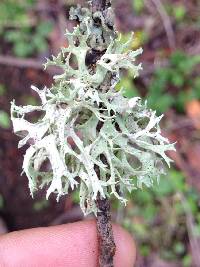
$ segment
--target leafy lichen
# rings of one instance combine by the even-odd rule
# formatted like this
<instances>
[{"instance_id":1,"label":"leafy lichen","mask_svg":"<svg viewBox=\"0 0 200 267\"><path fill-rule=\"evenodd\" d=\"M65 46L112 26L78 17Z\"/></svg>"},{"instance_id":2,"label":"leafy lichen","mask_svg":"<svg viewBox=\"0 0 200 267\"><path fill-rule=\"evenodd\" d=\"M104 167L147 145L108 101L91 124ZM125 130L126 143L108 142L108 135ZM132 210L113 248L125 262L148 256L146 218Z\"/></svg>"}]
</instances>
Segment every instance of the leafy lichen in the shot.
<instances>
[{"instance_id":1,"label":"leafy lichen","mask_svg":"<svg viewBox=\"0 0 200 267\"><path fill-rule=\"evenodd\" d=\"M131 69L135 78L142 66L135 64L136 56L142 53L142 48L135 51L128 50L130 42L122 45L116 35L100 12L92 15L89 9L79 7L71 10L70 15L72 19L78 19L80 23L72 33L66 33L69 45L67 48L62 48L58 56L48 60L44 67L55 65L62 68L63 74L54 77L55 82L50 89L46 88L42 90L32 86L33 90L37 92L41 100L41 106L17 106L12 101L11 110L11 116L15 133L27 132L26 136L19 142L19 148L29 143L29 147L24 157L23 169L29 180L29 186L32 195L39 188L48 187L47 198L54 192L60 197L80 184L80 205L85 214L92 212L96 213L96 206L95 201L98 194L102 197L113 195L120 200L125 203L126 190L130 191L145 185L149 187L153 185L154 180L159 178L164 172L165 164L170 165L171 159L166 155L166 151L175 149L174 144L170 144L168 140L161 135L159 124L162 117L157 117L155 112L151 110L137 97L130 99L123 96L123 88L119 93L114 89L119 81L121 69ZM29 122L25 116L34 111L42 111L45 115L35 123ZM87 58L94 50L99 52L100 56L94 64L87 64ZM52 167L44 171L42 167L48 159ZM77 60L77 66L73 65L72 60ZM97 24L97 17L101 23ZM111 15L113 10L109 8ZM31 144L27 141L32 140Z\"/></svg>"}]
</instances>

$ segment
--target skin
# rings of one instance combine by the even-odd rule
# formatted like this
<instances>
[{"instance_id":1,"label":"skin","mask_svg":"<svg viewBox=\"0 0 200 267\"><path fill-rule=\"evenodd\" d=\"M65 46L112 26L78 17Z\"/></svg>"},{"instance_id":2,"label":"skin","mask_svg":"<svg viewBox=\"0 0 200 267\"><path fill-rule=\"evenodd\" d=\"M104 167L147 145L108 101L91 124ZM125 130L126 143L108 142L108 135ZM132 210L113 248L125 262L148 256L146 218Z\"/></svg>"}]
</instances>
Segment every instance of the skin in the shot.
<instances>
[{"instance_id":1,"label":"skin","mask_svg":"<svg viewBox=\"0 0 200 267\"><path fill-rule=\"evenodd\" d=\"M78 267L98 267L98 248L97 241L96 226L94 221L85 221L76 223L52 227L40 228L15 232L10 233L0 237L0 267L65 267L69 266ZM133 267L136 259L136 250L134 242L130 234L119 226L113 225L114 236L117 248L114 260L114 267Z\"/></svg>"}]
</instances>

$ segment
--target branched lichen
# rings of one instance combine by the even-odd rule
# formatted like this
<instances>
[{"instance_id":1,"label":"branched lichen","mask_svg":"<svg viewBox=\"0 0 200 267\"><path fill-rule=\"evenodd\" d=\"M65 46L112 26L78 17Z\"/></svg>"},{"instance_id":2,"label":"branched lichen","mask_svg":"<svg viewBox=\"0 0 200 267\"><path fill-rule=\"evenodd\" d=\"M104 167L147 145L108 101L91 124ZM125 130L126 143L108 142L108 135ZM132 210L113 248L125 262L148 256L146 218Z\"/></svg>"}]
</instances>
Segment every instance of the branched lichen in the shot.
<instances>
[{"instance_id":1,"label":"branched lichen","mask_svg":"<svg viewBox=\"0 0 200 267\"><path fill-rule=\"evenodd\" d=\"M112 21L107 21L100 11L93 14L89 9L79 7L71 10L70 15L72 19L76 19L79 23L72 33L67 31L66 35L69 46L61 49L61 53L46 62L45 67L55 65L62 68L63 74L54 77L55 82L50 89L46 88L40 90L33 86L32 87L38 94L41 100L41 106L18 107L13 101L11 107L11 116L15 134L25 132L26 136L19 143L19 147L30 144L24 157L23 169L29 180L29 186L32 195L39 188L48 187L47 198L54 192L60 197L80 185L80 205L85 214L97 211L95 202L98 194L103 198L113 195L124 203L126 202L126 190L131 191L144 185L149 187L164 173L165 165L170 165L171 159L166 155L166 151L175 149L174 144L170 144L168 140L161 135L159 124L162 117L157 117L155 112L147 108L147 104L137 97L130 99L123 96L123 89L117 93L115 88L120 79L120 73L122 69L130 69L136 78L142 65L135 65L136 56L142 53L142 48L135 51L128 50L131 41L121 45L120 38L116 38L116 32L113 28ZM26 115L34 111L41 111L44 115L35 123L31 123L26 119ZM90 62L89 57L96 52L99 56L96 62ZM48 160L52 167L44 171L42 167ZM108 8L107 12L113 13L112 9Z\"/></svg>"}]
</instances>

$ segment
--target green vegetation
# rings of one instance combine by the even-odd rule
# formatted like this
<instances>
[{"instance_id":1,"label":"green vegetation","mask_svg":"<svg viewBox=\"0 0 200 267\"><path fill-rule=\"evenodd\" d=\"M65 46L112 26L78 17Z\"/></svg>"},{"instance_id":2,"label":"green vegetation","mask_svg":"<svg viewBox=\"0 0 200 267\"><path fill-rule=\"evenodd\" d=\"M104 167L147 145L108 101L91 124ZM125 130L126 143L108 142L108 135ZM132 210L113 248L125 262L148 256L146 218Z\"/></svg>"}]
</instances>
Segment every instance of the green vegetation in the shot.
<instances>
[{"instance_id":1,"label":"green vegetation","mask_svg":"<svg viewBox=\"0 0 200 267\"><path fill-rule=\"evenodd\" d=\"M144 7L144 0L132 0L132 4L135 12L138 14L139 14L143 11Z\"/></svg>"},{"instance_id":2,"label":"green vegetation","mask_svg":"<svg viewBox=\"0 0 200 267\"><path fill-rule=\"evenodd\" d=\"M42 200L35 202L33 206L34 211L39 212L49 207L49 203L46 199L42 199Z\"/></svg>"},{"instance_id":3,"label":"green vegetation","mask_svg":"<svg viewBox=\"0 0 200 267\"><path fill-rule=\"evenodd\" d=\"M166 112L169 108L173 107L179 112L183 112L186 102L190 101L193 99L200 99L200 77L196 74L194 72L196 68L200 63L200 56L188 56L181 51L177 51L171 55L169 59L169 65L163 68L157 69L148 88L147 96L148 100L148 104L153 108L157 110L161 113Z\"/></svg>"},{"instance_id":4,"label":"green vegetation","mask_svg":"<svg viewBox=\"0 0 200 267\"><path fill-rule=\"evenodd\" d=\"M196 70L200 63L200 56L188 56L184 53L180 51L176 51L171 55L169 59L168 66L161 68L156 69L152 76L150 83L146 89L147 93L147 97L148 105L153 109L157 110L160 114L165 112L171 108L174 108L177 112L182 113L184 112L186 103L194 99L200 99L200 78ZM129 73L123 78L118 86L118 88L122 87L126 89L124 94L129 97L138 96L140 93L140 88L133 83L133 76Z\"/></svg>"},{"instance_id":5,"label":"green vegetation","mask_svg":"<svg viewBox=\"0 0 200 267\"><path fill-rule=\"evenodd\" d=\"M6 91L6 89L4 85L0 84L0 97L4 95Z\"/></svg>"},{"instance_id":6,"label":"green vegetation","mask_svg":"<svg viewBox=\"0 0 200 267\"><path fill-rule=\"evenodd\" d=\"M0 210L3 209L4 205L4 200L2 195L0 193Z\"/></svg>"},{"instance_id":7,"label":"green vegetation","mask_svg":"<svg viewBox=\"0 0 200 267\"><path fill-rule=\"evenodd\" d=\"M28 11L29 11L31 7L33 7L36 1L34 0L28 0L24 1L18 0L2 0L0 4L0 30L2 31L4 27L13 26L29 26L30 24L30 17Z\"/></svg>"},{"instance_id":8,"label":"green vegetation","mask_svg":"<svg viewBox=\"0 0 200 267\"><path fill-rule=\"evenodd\" d=\"M5 129L9 128L11 123L9 114L6 112L2 110L0 110L0 127L5 128Z\"/></svg>"},{"instance_id":9,"label":"green vegetation","mask_svg":"<svg viewBox=\"0 0 200 267\"><path fill-rule=\"evenodd\" d=\"M123 224L128 230L133 232L137 239L140 245L140 251L143 256L147 256L152 254L158 250L161 257L166 260L175 260L180 259L184 266L189 266L191 258L184 243L184 238L188 238L187 234L188 230L186 226L186 221L189 212L196 219L193 226L193 230L195 231L196 235L200 237L200 213L198 205L200 198L198 192L187 184L185 178L182 173L175 170L171 170L166 178L164 176L160 184L149 190L144 190L141 192L137 191L133 192L131 197L132 203L126 210L126 215Z\"/></svg>"},{"instance_id":10,"label":"green vegetation","mask_svg":"<svg viewBox=\"0 0 200 267\"><path fill-rule=\"evenodd\" d=\"M25 57L29 56L43 52L45 52L48 48L47 38L52 30L52 24L49 22L42 22L35 28L34 32L31 27L24 27L19 30L10 30L6 32L4 36L6 41L7 41L13 45L13 51L16 56L21 57Z\"/></svg>"},{"instance_id":11,"label":"green vegetation","mask_svg":"<svg viewBox=\"0 0 200 267\"><path fill-rule=\"evenodd\" d=\"M21 57L26 57L36 55L39 53L44 52L48 49L48 44L47 39L49 34L52 30L52 23L48 21L38 21L35 25L35 21L30 17L31 10L34 6L36 0L23 1L19 1L7 0L0 3L0 35L7 43L12 45L13 52L16 56Z\"/></svg>"}]
</instances>

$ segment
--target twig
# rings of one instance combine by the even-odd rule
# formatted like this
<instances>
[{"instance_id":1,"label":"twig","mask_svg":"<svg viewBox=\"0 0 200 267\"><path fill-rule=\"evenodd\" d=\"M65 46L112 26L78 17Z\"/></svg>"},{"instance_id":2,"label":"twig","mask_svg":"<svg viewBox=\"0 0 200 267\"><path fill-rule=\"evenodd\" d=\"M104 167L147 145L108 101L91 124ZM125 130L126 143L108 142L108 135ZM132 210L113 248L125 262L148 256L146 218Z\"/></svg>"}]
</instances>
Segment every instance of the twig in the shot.
<instances>
[{"instance_id":1,"label":"twig","mask_svg":"<svg viewBox=\"0 0 200 267\"><path fill-rule=\"evenodd\" d=\"M151 0L156 7L163 21L163 22L168 39L169 45L172 50L174 50L176 46L174 31L173 30L170 19L161 1L162 0Z\"/></svg>"},{"instance_id":2,"label":"twig","mask_svg":"<svg viewBox=\"0 0 200 267\"><path fill-rule=\"evenodd\" d=\"M0 65L5 65L17 67L24 68L28 68L39 69L39 70L43 68L42 65L43 63L40 61L33 59L22 59L10 56L0 56Z\"/></svg>"},{"instance_id":3,"label":"twig","mask_svg":"<svg viewBox=\"0 0 200 267\"><path fill-rule=\"evenodd\" d=\"M112 227L111 221L110 206L110 201L106 198L101 198L99 194L96 201L97 209L98 209L97 214L97 229L99 248L99 267L114 267L113 259L115 254L116 249L116 245L115 245ZM103 16L108 23L108 26L110 30L110 35L115 34L114 25L114 18L110 17L109 12L109 8L111 5L111 0L91 0L91 9L94 15L97 11L101 12ZM92 52L90 56L90 60L89 65L93 62L95 63L104 51L97 51L92 48ZM98 166L96 166L95 169L99 179L101 179L100 171ZM102 158L103 163L107 159ZM99 131L101 129L96 129Z\"/></svg>"},{"instance_id":4,"label":"twig","mask_svg":"<svg viewBox=\"0 0 200 267\"><path fill-rule=\"evenodd\" d=\"M115 256L116 247L113 234L111 220L110 207L110 203L108 199L107 198L103 199L102 199L98 196L96 203L97 205L98 210L99 210L97 214L97 229L99 245L99 266L102 267L113 267L114 265L113 260L114 254Z\"/></svg>"},{"instance_id":5,"label":"twig","mask_svg":"<svg viewBox=\"0 0 200 267\"><path fill-rule=\"evenodd\" d=\"M28 68L37 70L42 71L44 70L43 64L46 63L39 60L32 58L23 59L11 56L1 56L0 54L0 65L15 67L20 68ZM155 64L149 64L144 62L143 64L145 67L145 69L141 71L141 78L143 78L147 76L152 74L154 72L159 68L168 66L168 63L166 62L162 62L159 66L155 66ZM51 75L57 75L62 73L61 69L58 67L51 66L44 72L48 72Z\"/></svg>"},{"instance_id":6,"label":"twig","mask_svg":"<svg viewBox=\"0 0 200 267\"><path fill-rule=\"evenodd\" d=\"M193 261L194 266L197 267L199 266L200 258L199 252L200 248L200 244L196 235L195 236L194 225L194 218L190 208L187 201L185 197L182 193L178 193L180 194L182 204L185 212L186 218L186 224L188 231L189 240L192 253Z\"/></svg>"},{"instance_id":7,"label":"twig","mask_svg":"<svg viewBox=\"0 0 200 267\"><path fill-rule=\"evenodd\" d=\"M43 64L46 63L35 59L30 58L28 59L24 59L18 58L11 56L1 56L0 54L0 65L13 66L13 67L24 68L29 68L37 70L44 70ZM49 67L47 70L47 72L51 75L58 74L62 73L61 72L60 68L56 67Z\"/></svg>"},{"instance_id":8,"label":"twig","mask_svg":"<svg viewBox=\"0 0 200 267\"><path fill-rule=\"evenodd\" d=\"M60 32L60 36L62 36L63 40L62 39L63 44L66 39L65 34L67 26L67 21L65 12L63 12L64 9L62 8L66 5L65 4L63 0L58 0L57 2L58 10L57 14L58 20L58 27Z\"/></svg>"},{"instance_id":9,"label":"twig","mask_svg":"<svg viewBox=\"0 0 200 267\"><path fill-rule=\"evenodd\" d=\"M114 262L113 264L114 256L116 251L116 247L114 239L111 221L111 219L110 202L108 198L101 198L99 194L97 197L96 204L98 210L97 213L97 232L99 248L99 267L114 267ZM100 180L100 171L98 165L97 167L96 165L95 170ZM101 154L101 159L104 164L106 164L106 158L104 158Z\"/></svg>"}]
</instances>

